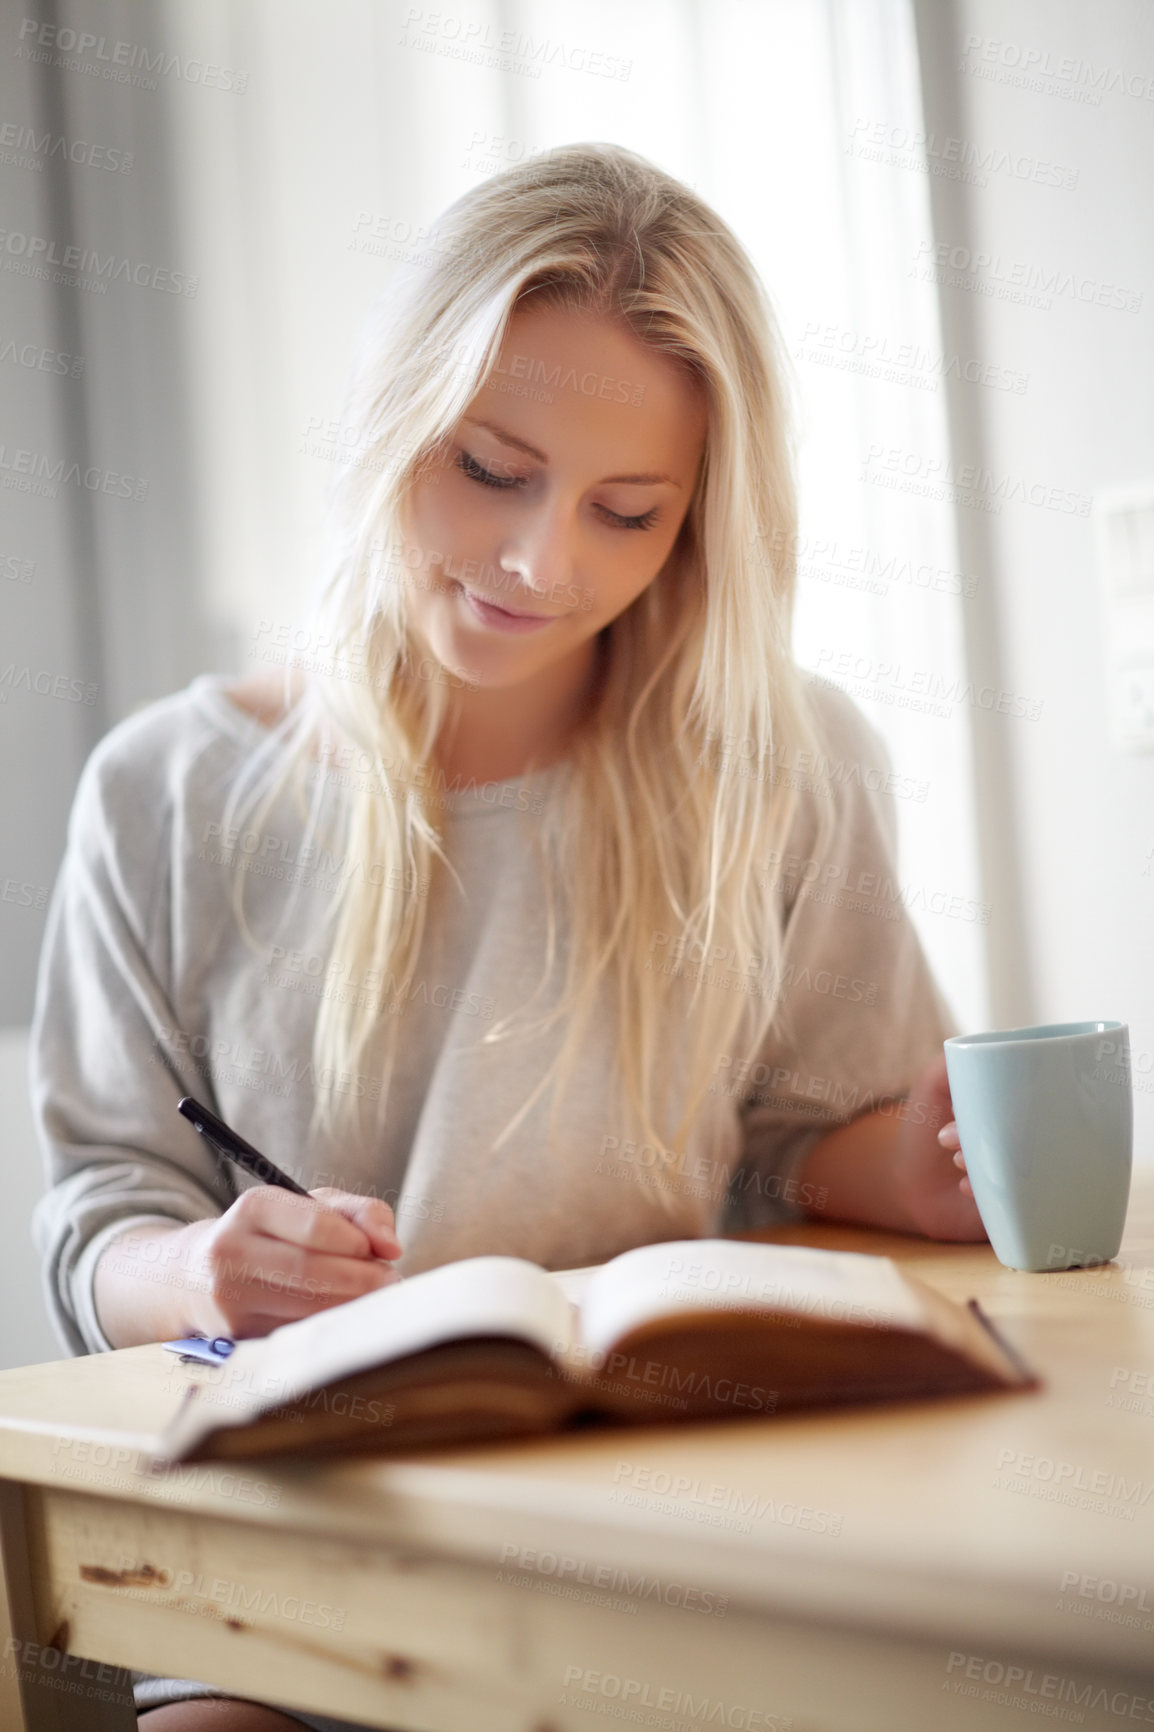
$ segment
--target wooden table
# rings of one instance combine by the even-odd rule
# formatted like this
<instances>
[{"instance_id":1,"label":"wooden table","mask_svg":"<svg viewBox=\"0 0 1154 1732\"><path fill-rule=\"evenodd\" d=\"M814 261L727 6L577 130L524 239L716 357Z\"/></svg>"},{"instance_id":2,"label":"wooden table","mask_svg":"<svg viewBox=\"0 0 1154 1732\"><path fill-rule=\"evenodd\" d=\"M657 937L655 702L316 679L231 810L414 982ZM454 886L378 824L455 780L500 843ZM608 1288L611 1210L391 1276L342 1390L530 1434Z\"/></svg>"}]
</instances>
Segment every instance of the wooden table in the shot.
<instances>
[{"instance_id":1,"label":"wooden table","mask_svg":"<svg viewBox=\"0 0 1154 1732\"><path fill-rule=\"evenodd\" d=\"M931 1732L1060 1722L1101 1728L1154 1724L1154 1174L1141 1173L1119 1262L1106 1269L1029 1276L1001 1268L987 1248L949 1247L844 1229L794 1228L766 1237L888 1253L957 1298L975 1295L1047 1381L1044 1391L635 1431L329 1465L201 1464L161 1478L137 1470L137 1449L162 1425L194 1371L156 1345L0 1373L0 1728L14 1732L123 1732L134 1724L127 1667L211 1680L227 1691L388 1727L445 1732L590 1732L610 1721L677 1732L718 1727L756 1732Z\"/></svg>"}]
</instances>

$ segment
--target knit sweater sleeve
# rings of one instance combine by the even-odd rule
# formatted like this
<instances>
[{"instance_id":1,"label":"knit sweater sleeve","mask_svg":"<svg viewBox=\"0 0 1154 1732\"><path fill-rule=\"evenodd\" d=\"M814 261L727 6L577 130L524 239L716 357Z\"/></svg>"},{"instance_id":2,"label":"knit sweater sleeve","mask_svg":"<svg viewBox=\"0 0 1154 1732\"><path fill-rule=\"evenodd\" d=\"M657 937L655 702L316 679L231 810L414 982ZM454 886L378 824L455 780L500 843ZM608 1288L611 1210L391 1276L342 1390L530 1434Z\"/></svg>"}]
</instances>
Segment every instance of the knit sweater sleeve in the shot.
<instances>
[{"instance_id":1,"label":"knit sweater sleeve","mask_svg":"<svg viewBox=\"0 0 1154 1732\"><path fill-rule=\"evenodd\" d=\"M48 1309L64 1347L73 1353L110 1350L94 1306L92 1276L108 1241L136 1223L184 1224L220 1214L235 1197L234 1185L175 1106L183 1095L212 1095L176 1025L170 985L172 816L183 776L181 711L170 703L154 705L114 727L91 754L81 774L70 815L65 853L53 888L39 968L30 1047L30 1094L48 1185L33 1214L32 1233L41 1257Z\"/></svg>"},{"instance_id":2,"label":"knit sweater sleeve","mask_svg":"<svg viewBox=\"0 0 1154 1732\"><path fill-rule=\"evenodd\" d=\"M736 1066L729 1085L739 1098L743 1161L731 1187L730 1228L756 1227L799 1216L808 1200L795 1178L812 1145L833 1129L878 1108L901 1113L901 1102L920 1071L942 1050L942 1040L957 1029L914 927L899 870L892 770L885 744L848 696L826 682L814 683L814 703L833 808L832 837L819 858L815 855L813 809L802 808L780 859L768 863L788 910L782 971L774 986L780 1003L769 1035L755 1057Z\"/></svg>"}]
</instances>

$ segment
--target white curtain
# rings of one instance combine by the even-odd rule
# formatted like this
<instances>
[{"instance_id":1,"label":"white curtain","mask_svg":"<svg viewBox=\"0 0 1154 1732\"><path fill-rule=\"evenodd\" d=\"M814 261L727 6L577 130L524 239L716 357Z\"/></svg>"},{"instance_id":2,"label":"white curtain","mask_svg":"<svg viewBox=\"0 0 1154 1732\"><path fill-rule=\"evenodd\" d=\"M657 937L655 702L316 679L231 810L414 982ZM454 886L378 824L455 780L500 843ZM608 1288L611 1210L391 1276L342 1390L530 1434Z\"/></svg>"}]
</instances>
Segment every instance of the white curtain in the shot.
<instances>
[{"instance_id":1,"label":"white curtain","mask_svg":"<svg viewBox=\"0 0 1154 1732\"><path fill-rule=\"evenodd\" d=\"M563 141L610 139L639 151L699 189L743 238L767 284L795 365L802 425L799 661L844 685L888 742L902 845L899 885L959 1023L986 1025L985 910L978 869L968 725L979 695L967 690L961 633L963 596L981 574L959 572L949 489L937 485L947 457L945 378L971 358L942 355L935 289L913 269L919 248L932 239L910 0L529 0L502 5L473 0L453 13L385 0L267 0L188 7L167 2L165 28L190 52L246 73L244 93L213 103L189 87L172 92L180 208L201 283L192 318L198 501L205 542L205 588L218 625L232 632L237 670L256 666L276 633L291 633L313 580L325 486L343 451L338 409L356 330L397 262L456 195L499 168Z\"/></svg>"}]
</instances>

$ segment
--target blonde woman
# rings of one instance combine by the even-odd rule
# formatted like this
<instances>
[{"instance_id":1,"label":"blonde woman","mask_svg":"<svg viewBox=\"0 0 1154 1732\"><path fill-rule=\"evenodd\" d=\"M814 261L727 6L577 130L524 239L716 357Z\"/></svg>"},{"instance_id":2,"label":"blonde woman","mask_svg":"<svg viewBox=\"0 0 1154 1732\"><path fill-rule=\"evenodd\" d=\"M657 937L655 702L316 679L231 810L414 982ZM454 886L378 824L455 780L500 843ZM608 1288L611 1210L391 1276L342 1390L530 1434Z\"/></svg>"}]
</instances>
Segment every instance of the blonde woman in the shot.
<instances>
[{"instance_id":1,"label":"blonde woman","mask_svg":"<svg viewBox=\"0 0 1154 1732\"><path fill-rule=\"evenodd\" d=\"M52 1183L35 1220L56 1321L73 1353L202 1333L253 1335L450 1258L511 1253L557 1268L595 1262L639 1244L814 1214L955 1240L984 1237L958 1155L940 1049L951 1024L901 900L884 748L848 698L796 668L790 654L795 504L782 356L762 288L739 241L701 199L639 156L610 145L569 145L483 183L449 209L424 257L396 278L363 346L345 419L355 442L334 502L333 560L308 627L264 621L256 644L284 660L236 683L211 674L119 723L83 771L46 937L34 1031L34 1095ZM142 1677L137 1698L150 1732L339 1724L241 1701L209 1703L207 1685ZM222 1171L175 1107L185 1093L202 1099L315 1193L305 1200Z\"/></svg>"}]
</instances>

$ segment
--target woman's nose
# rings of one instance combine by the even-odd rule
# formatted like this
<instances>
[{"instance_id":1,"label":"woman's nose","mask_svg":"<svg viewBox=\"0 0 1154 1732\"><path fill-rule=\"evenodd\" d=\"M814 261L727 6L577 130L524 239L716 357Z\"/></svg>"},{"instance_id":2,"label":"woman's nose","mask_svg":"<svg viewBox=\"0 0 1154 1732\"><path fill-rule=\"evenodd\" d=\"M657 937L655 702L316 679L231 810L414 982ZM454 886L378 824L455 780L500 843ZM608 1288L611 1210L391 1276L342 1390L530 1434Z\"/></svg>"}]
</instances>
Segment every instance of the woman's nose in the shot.
<instances>
[{"instance_id":1,"label":"woman's nose","mask_svg":"<svg viewBox=\"0 0 1154 1732\"><path fill-rule=\"evenodd\" d=\"M543 510L528 516L503 542L498 555L498 569L506 574L510 583L520 583L539 596L570 582L576 564L575 527L559 510Z\"/></svg>"}]
</instances>

